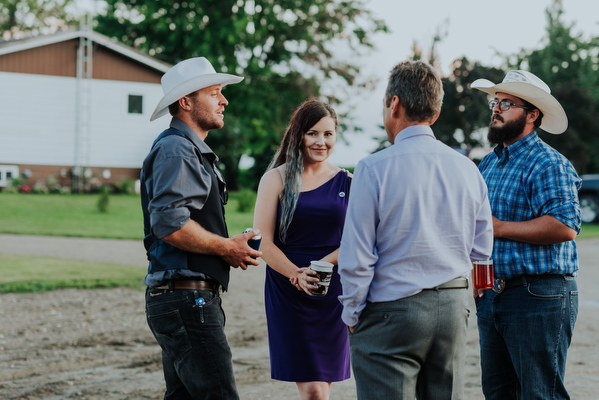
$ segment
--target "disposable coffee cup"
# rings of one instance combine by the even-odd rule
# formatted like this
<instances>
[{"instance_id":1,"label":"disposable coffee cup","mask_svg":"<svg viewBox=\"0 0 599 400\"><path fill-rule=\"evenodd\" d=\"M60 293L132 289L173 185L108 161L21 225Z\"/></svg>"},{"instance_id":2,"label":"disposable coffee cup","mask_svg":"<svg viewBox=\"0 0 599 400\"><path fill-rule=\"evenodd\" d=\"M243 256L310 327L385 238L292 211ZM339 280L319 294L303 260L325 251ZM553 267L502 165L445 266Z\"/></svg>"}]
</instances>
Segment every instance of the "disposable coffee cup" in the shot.
<instances>
[{"instance_id":1,"label":"disposable coffee cup","mask_svg":"<svg viewBox=\"0 0 599 400\"><path fill-rule=\"evenodd\" d=\"M493 259L487 260L479 260L473 262L473 284L475 288L489 289L493 288L494 284L493 263Z\"/></svg>"},{"instance_id":2,"label":"disposable coffee cup","mask_svg":"<svg viewBox=\"0 0 599 400\"><path fill-rule=\"evenodd\" d=\"M333 271L334 264L322 261L311 261L310 269L316 272L316 276L320 281L315 283L319 287L315 289L309 289L309 293L315 296L325 296L328 291Z\"/></svg>"}]
</instances>

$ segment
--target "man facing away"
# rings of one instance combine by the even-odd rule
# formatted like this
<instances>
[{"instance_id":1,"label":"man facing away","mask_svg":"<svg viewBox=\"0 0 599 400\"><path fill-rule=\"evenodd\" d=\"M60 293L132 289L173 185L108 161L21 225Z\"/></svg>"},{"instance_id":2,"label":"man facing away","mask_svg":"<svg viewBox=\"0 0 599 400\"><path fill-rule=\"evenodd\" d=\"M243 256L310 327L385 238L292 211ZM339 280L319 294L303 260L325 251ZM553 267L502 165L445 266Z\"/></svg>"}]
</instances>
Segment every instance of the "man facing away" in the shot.
<instances>
[{"instance_id":1,"label":"man facing away","mask_svg":"<svg viewBox=\"0 0 599 400\"><path fill-rule=\"evenodd\" d=\"M228 102L221 92L225 85L241 82L242 77L217 73L205 57L183 60L166 72L162 79L164 94L152 116L152 121L170 112L173 117L169 128L157 138L143 164L141 175L141 195L145 233L144 244L148 253L149 265L146 277L146 313L148 324L161 347L166 388L165 399L239 399L233 374L231 351L224 333L225 316L221 306L220 289L227 290L230 266L246 269L250 265L258 265L256 258L262 253L254 250L246 243L256 232L229 237L224 216L224 205L228 201L225 183L216 166L218 158L204 142L209 130L222 128L224 124L224 109Z\"/></svg>"},{"instance_id":2,"label":"man facing away","mask_svg":"<svg viewBox=\"0 0 599 400\"><path fill-rule=\"evenodd\" d=\"M463 380L467 323L469 313L467 281L474 260L488 259L492 251L492 219L485 182L472 161L437 140L430 127L439 116L443 95L442 82L431 65L418 61L405 61L395 66L391 72L383 103L383 123L392 146L360 161L354 171L354 184L358 189L351 193L339 256L339 270L344 291L340 299L344 307L342 318L349 328L352 366L357 386L358 399L463 399Z\"/></svg>"},{"instance_id":3,"label":"man facing away","mask_svg":"<svg viewBox=\"0 0 599 400\"><path fill-rule=\"evenodd\" d=\"M516 70L508 72L502 83L496 85L485 79L476 80L472 86L494 97L489 103L493 115L488 134L489 141L498 145L480 163L479 168L488 186L493 218L494 238L494 274L497 282L494 290L477 291L476 301L482 368L482 387L486 399L570 399L564 385L566 358L578 312L578 293L575 278L578 268L578 258L574 239L580 230L581 218L577 194L581 181L570 162L563 156L540 139L536 131L539 127L550 133L559 134L566 130L568 122L565 112L546 84L531 72Z\"/></svg>"}]
</instances>

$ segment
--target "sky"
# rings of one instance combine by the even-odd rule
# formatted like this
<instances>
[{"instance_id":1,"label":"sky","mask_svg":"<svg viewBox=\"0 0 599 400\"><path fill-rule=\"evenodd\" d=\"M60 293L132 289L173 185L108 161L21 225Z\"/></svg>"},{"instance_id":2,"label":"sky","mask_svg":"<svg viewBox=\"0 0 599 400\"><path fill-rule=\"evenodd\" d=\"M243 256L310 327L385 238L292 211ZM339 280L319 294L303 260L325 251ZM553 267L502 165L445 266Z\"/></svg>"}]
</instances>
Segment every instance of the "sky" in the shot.
<instances>
[{"instance_id":1,"label":"sky","mask_svg":"<svg viewBox=\"0 0 599 400\"><path fill-rule=\"evenodd\" d=\"M484 0L421 0L417 1L395 0L373 0L365 2L375 16L384 20L392 33L378 34L373 37L377 49L359 61L362 74L377 75L379 82L374 92L364 93L347 100L343 107L351 106L355 108L350 113L356 124L362 127L363 131L358 133L342 132L350 145L338 140L329 161L338 166L352 167L361 159L369 155L377 146L377 142L371 138L385 136L385 132L378 127L382 124L382 100L389 72L395 64L410 57L412 42L417 41L427 56L434 36L441 26L446 35L436 48L443 74L448 74L452 61L465 55L470 61L480 61L483 65L500 67L502 58L496 54L515 54L521 49L533 50L545 47L542 41L546 35L547 18L545 10L552 4L551 0L492 1ZM599 0L563 0L564 15L562 20L567 24L575 23L572 30L574 34L581 33L585 39L599 35Z\"/></svg>"},{"instance_id":2,"label":"sky","mask_svg":"<svg viewBox=\"0 0 599 400\"><path fill-rule=\"evenodd\" d=\"M374 16L385 21L391 32L386 34L381 33L373 36L376 48L365 57L355 60L364 76L375 76L379 83L372 92L362 92L351 95L339 108L340 113L350 109L351 123L363 128L362 132L341 132L349 145L339 139L329 160L340 167L354 167L360 159L369 155L377 146L377 141L373 138L386 136L385 132L379 128L382 122L382 100L389 72L395 64L410 57L412 44L416 41L427 57L434 35L440 30L446 34L436 48L443 74L448 74L453 60L466 56L471 62L478 61L487 66L501 67L503 58L496 54L508 55L518 53L521 49L532 50L542 48L546 33L547 19L545 11L552 4L552 0L506 0L502 1L472 0L364 0L366 7L372 11ZM563 21L567 24L574 23L573 34L581 33L584 39L599 35L599 0L563 0ZM94 10L101 2L89 0L77 0L81 9Z\"/></svg>"}]
</instances>

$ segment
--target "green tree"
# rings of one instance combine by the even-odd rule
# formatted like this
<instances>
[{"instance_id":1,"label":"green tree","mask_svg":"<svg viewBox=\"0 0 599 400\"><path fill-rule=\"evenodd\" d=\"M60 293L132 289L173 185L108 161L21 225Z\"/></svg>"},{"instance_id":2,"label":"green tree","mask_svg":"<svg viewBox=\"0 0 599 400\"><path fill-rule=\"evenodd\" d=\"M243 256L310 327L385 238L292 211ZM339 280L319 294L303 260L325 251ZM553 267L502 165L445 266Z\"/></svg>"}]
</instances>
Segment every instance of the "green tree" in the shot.
<instances>
[{"instance_id":1,"label":"green tree","mask_svg":"<svg viewBox=\"0 0 599 400\"><path fill-rule=\"evenodd\" d=\"M494 82L500 82L506 73L497 68L483 66L478 62L472 63L465 57L453 62L450 74L442 79L445 94L440 116L433 126L436 137L451 147L463 147L470 148L482 145L484 140L479 131L490 123L491 112L488 107L487 95L481 91L471 88L471 84L477 79L482 78L488 79Z\"/></svg>"},{"instance_id":2,"label":"green tree","mask_svg":"<svg viewBox=\"0 0 599 400\"><path fill-rule=\"evenodd\" d=\"M573 35L574 24L567 25L563 21L563 6L561 0L555 0L546 11L548 24L543 48L533 50L522 50L516 55L503 55L505 61L501 68L483 66L479 62L472 63L465 57L454 61L449 76L442 78L445 94L441 115L433 127L438 138L448 145L455 147L473 147L481 144L484 140L482 134L489 122L490 113L485 93L471 89L471 84L475 79L484 78L500 83L508 70L515 69L529 70L548 84L553 94L563 106L569 119L569 127L563 135L541 134L542 139L566 156L573 164L579 173L599 172L599 99L599 38L595 37L585 40L581 34ZM422 58L421 52L414 51L414 58Z\"/></svg>"},{"instance_id":3,"label":"green tree","mask_svg":"<svg viewBox=\"0 0 599 400\"><path fill-rule=\"evenodd\" d=\"M64 9L74 2L71 0L0 0L0 38L7 40L37 33L49 33L69 25L77 23Z\"/></svg>"},{"instance_id":4,"label":"green tree","mask_svg":"<svg viewBox=\"0 0 599 400\"><path fill-rule=\"evenodd\" d=\"M478 62L472 63L465 57L453 61L450 74L442 79L444 91L444 99L440 116L433 126L436 137L449 146L459 148L470 148L483 145L484 139L481 130L490 123L491 112L488 107L487 95L480 91L471 88L471 84L475 79L484 78L497 82L503 79L504 73L501 69L484 66ZM444 35L437 33L433 39L432 46L426 58L417 42L413 42L411 60L424 60L440 71L437 53L435 49L438 43L442 41ZM378 139L379 144L375 152L387 148L390 144L386 135Z\"/></svg>"},{"instance_id":5,"label":"green tree","mask_svg":"<svg viewBox=\"0 0 599 400\"><path fill-rule=\"evenodd\" d=\"M563 22L563 6L561 0L554 0L553 4L546 11L548 23L545 45L542 49L530 51L523 50L509 61L509 69L528 69L548 84L554 96L562 105L569 119L568 131L561 135L544 134L543 139L562 153L571 161L579 173L599 172L599 91L599 38L595 37L585 40L581 34L573 34L574 23L569 25Z\"/></svg>"},{"instance_id":6,"label":"green tree","mask_svg":"<svg viewBox=\"0 0 599 400\"><path fill-rule=\"evenodd\" d=\"M348 86L360 86L359 67L334 57L332 49L347 49L347 60L357 60L363 52L372 46L371 37L373 33L388 30L383 22L373 17L361 0L254 0L209 0L201 1L145 0L107 0L108 7L105 14L98 16L96 30L146 52L169 63L174 63L190 57L206 56L218 71L244 75L243 83L226 88L225 95L231 100L225 114L226 123L224 128L208 136L208 143L221 158L229 185L236 189L239 160L244 153L255 159L255 164L252 170L254 185L265 170L281 139L292 112L301 102L312 96L327 98L330 103L336 104ZM328 93L322 87L323 82L338 82L335 90Z\"/></svg>"}]
</instances>

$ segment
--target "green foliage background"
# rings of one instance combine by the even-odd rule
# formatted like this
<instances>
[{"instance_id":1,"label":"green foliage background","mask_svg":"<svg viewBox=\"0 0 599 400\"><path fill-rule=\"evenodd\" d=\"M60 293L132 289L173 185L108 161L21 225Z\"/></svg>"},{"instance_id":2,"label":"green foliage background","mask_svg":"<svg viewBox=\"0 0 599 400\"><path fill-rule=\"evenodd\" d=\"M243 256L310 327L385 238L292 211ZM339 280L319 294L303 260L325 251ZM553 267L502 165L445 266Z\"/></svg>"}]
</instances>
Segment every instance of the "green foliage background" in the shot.
<instances>
[{"instance_id":1,"label":"green foliage background","mask_svg":"<svg viewBox=\"0 0 599 400\"><path fill-rule=\"evenodd\" d=\"M217 71L243 75L244 81L226 88L224 93L230 100L226 113L225 127L209 135L207 141L223 163L227 181L233 191L239 187L239 160L244 153L256 161L245 181L248 188L255 189L260 177L264 173L282 138L291 114L302 102L311 97L321 97L334 105L339 103L349 87L363 87L357 66L335 57L332 48L346 48L350 55L347 59L355 59L372 46L371 37L374 33L388 30L383 22L372 17L361 0L311 0L295 1L283 0L253 1L231 0L179 1L163 0L107 0L108 8L104 14L97 16L94 29L172 64L191 57L204 56L210 60ZM324 81L337 82L334 89L327 93L321 89Z\"/></svg>"},{"instance_id":2,"label":"green foliage background","mask_svg":"<svg viewBox=\"0 0 599 400\"><path fill-rule=\"evenodd\" d=\"M445 95L443 108L439 120L432 126L439 139L452 146L469 148L482 145L491 114L487 106L487 99L485 94L470 87L473 81L480 78L485 78L497 83L501 82L507 70L522 69L529 70L548 84L554 96L562 105L569 119L568 129L562 135L553 135L541 131L540 137L567 157L573 164L579 174L594 173L599 172L599 84L599 37L584 39L582 34L575 34L574 24L567 24L563 17L564 12L562 0L555 0L546 11L547 21L546 36L543 40L544 48L532 50L522 50L516 55L503 55L504 63L499 68L486 66L476 62L471 62L465 57L454 61L451 74L443 79ZM454 135L459 129L464 135Z\"/></svg>"},{"instance_id":3,"label":"green foliage background","mask_svg":"<svg viewBox=\"0 0 599 400\"><path fill-rule=\"evenodd\" d=\"M344 109L344 100L359 95L361 89L372 87L372 82L360 74L359 60L372 50L374 34L389 31L386 25L370 13L363 0L206 0L202 1L158 0L106 0L107 7L103 14L95 17L95 30L159 59L173 64L189 57L206 56L218 71L244 75L244 82L226 88L225 94L231 101L228 107L225 127L209 136L207 141L221 159L227 180L232 190L242 187L254 189L277 148L293 110L306 99L313 96L325 99L339 108L342 125L351 121L351 113ZM484 78L500 83L508 69L527 69L544 79L569 116L569 129L562 135L540 134L542 138L570 159L580 174L599 172L599 67L599 37L585 37L576 31L575 24L564 21L563 0L554 0L545 11L547 20L546 35L538 49L520 51L516 54L500 54L501 65L487 66L464 55L454 60L449 75L443 77L445 96L441 116L433 127L439 139L451 146L469 149L485 143L486 128L490 119L486 95L469 87L475 79ZM76 18L64 10L74 0L0 0L0 33L9 38L24 32L39 33L49 29L76 24ZM412 51L412 59L424 58L440 70L436 49L443 41L443 35L436 32L429 54L425 57L415 42ZM250 171L239 171L239 161L244 154L256 160ZM381 148L387 145L382 137Z\"/></svg>"}]
</instances>

